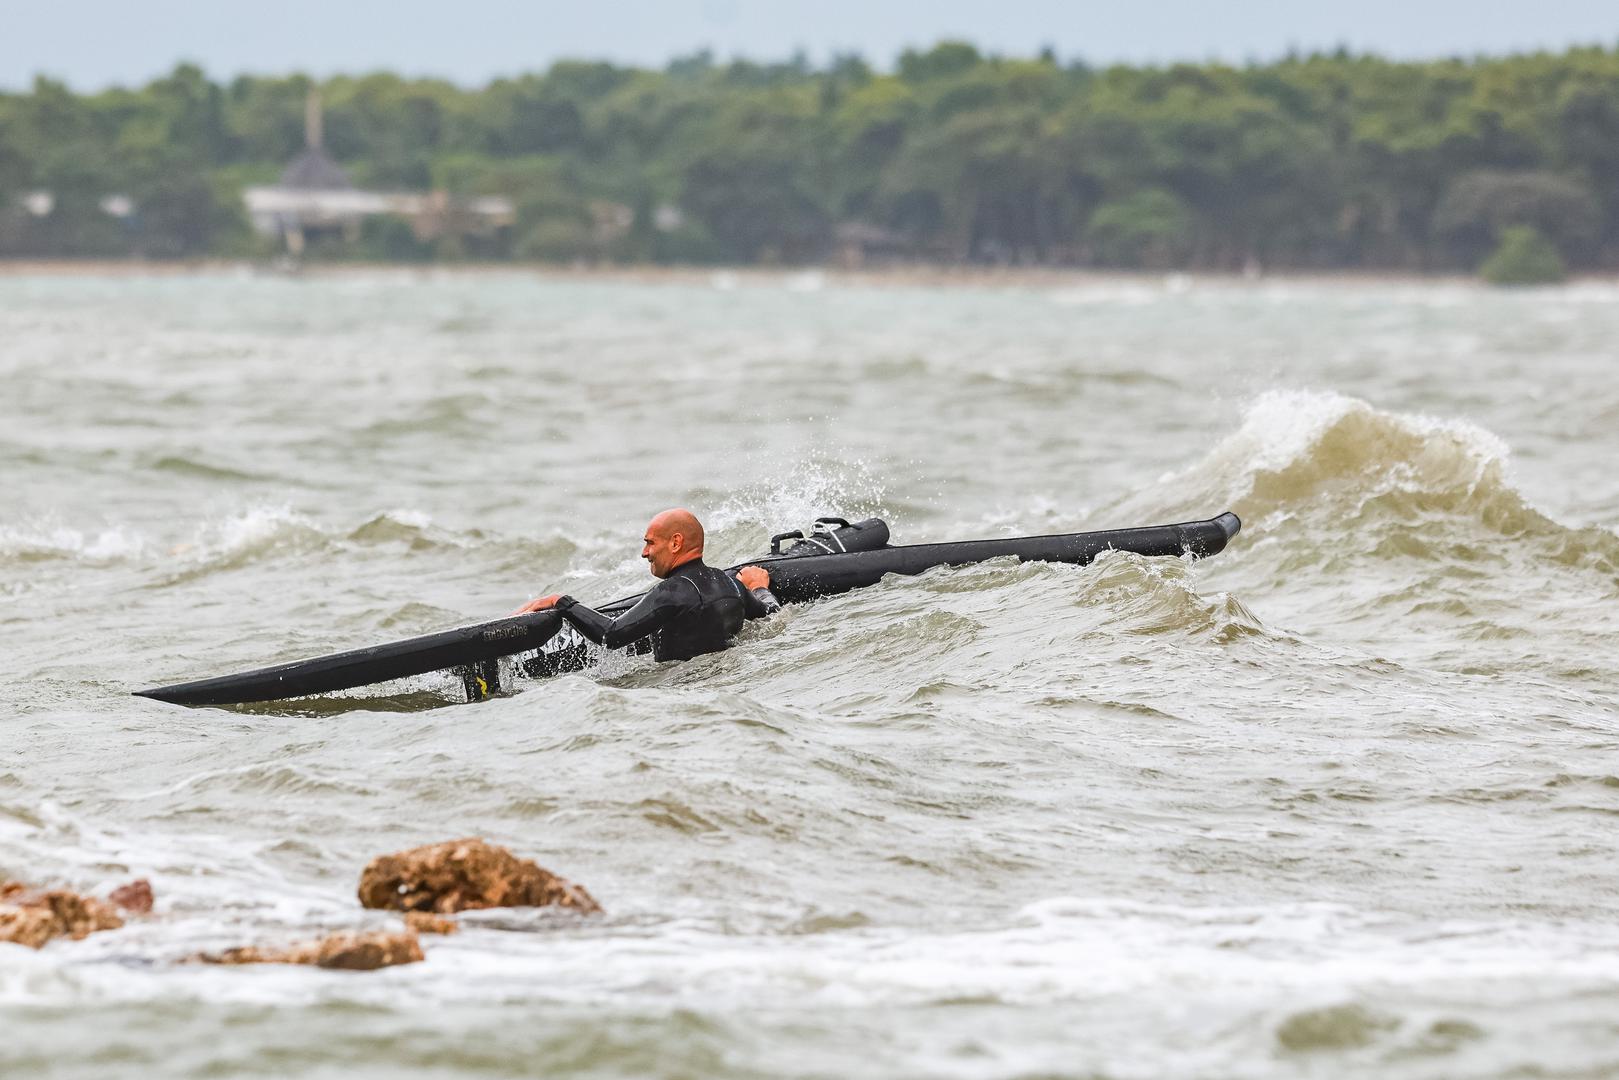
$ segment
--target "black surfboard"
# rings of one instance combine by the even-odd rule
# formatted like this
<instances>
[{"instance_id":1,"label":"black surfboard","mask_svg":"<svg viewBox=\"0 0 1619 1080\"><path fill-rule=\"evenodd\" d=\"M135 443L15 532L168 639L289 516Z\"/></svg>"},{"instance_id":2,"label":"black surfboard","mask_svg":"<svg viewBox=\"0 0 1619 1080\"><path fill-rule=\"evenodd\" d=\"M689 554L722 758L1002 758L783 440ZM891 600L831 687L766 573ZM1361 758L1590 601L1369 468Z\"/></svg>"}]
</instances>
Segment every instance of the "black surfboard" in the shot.
<instances>
[{"instance_id":1,"label":"black surfboard","mask_svg":"<svg viewBox=\"0 0 1619 1080\"><path fill-rule=\"evenodd\" d=\"M938 566L963 565L1001 557L1084 565L1109 549L1149 556L1207 556L1220 553L1241 528L1237 515L1228 512L1207 520L1140 528L890 547L886 525L876 519L852 525L839 519L822 519L830 528L806 538L796 532L773 537L772 554L752 561L770 570L772 592L784 603L802 602L875 584L888 574L915 575ZM373 647L215 678L139 691L138 695L179 704L214 705L267 701L329 692L441 670L460 669L469 699L483 698L498 687L500 657L543 650L522 665L532 678L582 668L589 660L590 650L579 640L545 651L565 624L555 612L538 612ZM643 593L599 606L606 614L628 610ZM798 541L783 551L781 544L790 538Z\"/></svg>"},{"instance_id":2,"label":"black surfboard","mask_svg":"<svg viewBox=\"0 0 1619 1080\"><path fill-rule=\"evenodd\" d=\"M869 552L821 556L793 562L762 562L771 572L771 591L784 603L800 602L874 584L887 574L914 575L939 566L965 565L1008 556L1027 561L1087 564L1104 551L1119 550L1146 556L1208 556L1220 552L1240 529L1240 518L1228 511L1212 519L1177 524L1128 529L1000 539L885 547Z\"/></svg>"}]
</instances>

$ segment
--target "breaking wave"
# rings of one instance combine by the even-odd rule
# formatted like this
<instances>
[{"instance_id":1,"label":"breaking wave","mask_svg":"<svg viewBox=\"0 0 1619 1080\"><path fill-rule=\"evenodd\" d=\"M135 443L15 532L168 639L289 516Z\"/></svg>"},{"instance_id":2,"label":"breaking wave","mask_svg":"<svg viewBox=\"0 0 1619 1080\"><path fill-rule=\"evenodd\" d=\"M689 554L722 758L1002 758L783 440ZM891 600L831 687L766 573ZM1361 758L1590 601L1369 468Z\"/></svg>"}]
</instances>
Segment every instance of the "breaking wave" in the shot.
<instances>
[{"instance_id":1,"label":"breaking wave","mask_svg":"<svg viewBox=\"0 0 1619 1080\"><path fill-rule=\"evenodd\" d=\"M34 562L48 560L72 560L95 564L108 563L138 557L148 549L146 540L128 528L117 526L96 530L89 530L51 523L37 523L8 527L0 526L0 562Z\"/></svg>"},{"instance_id":2,"label":"breaking wave","mask_svg":"<svg viewBox=\"0 0 1619 1080\"><path fill-rule=\"evenodd\" d=\"M1606 529L1563 525L1533 506L1512 481L1508 446L1495 434L1467 422L1381 410L1363 400L1334 393L1281 391L1263 394L1248 408L1241 427L1194 466L1164 478L1162 488L1144 498L1202 505L1211 501L1237 510L1248 542L1329 530L1335 550L1366 547L1390 556L1479 561L1489 544L1504 538L1534 541L1539 555L1564 565L1583 565L1607 575L1619 574L1619 537Z\"/></svg>"}]
</instances>

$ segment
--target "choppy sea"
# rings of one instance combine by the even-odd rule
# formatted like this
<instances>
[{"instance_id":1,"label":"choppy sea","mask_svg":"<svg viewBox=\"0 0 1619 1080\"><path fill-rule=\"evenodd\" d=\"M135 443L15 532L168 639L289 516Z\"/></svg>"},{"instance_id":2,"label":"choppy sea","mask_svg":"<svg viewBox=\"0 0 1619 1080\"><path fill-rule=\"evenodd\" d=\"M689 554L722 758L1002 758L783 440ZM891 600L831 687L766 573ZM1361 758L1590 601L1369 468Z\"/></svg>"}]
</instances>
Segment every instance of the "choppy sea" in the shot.
<instances>
[{"instance_id":1,"label":"choppy sea","mask_svg":"<svg viewBox=\"0 0 1619 1080\"><path fill-rule=\"evenodd\" d=\"M282 278L221 271L149 276L0 276L0 876L94 891L146 876L158 897L153 918L38 952L0 944L0 1074L10 1076L1249 1078L1619 1077L1619 284L1502 293L1467 284L1022 277L933 286L816 273L618 278L384 271ZM711 562L736 563L819 514L883 515L899 543L1157 524L1237 511L1245 528L1224 554L1199 562L1108 554L1089 568L996 562L891 581L752 625L733 650L682 665L623 659L470 706L448 678L287 705L195 710L129 697L132 690L481 622L553 590L602 601L646 587L638 540L648 515L687 504L709 523ZM592 890L605 916L506 910L467 916L461 935L425 939L426 962L372 973L186 964L199 951L397 925L353 896L372 855L472 834L503 844Z\"/></svg>"}]
</instances>

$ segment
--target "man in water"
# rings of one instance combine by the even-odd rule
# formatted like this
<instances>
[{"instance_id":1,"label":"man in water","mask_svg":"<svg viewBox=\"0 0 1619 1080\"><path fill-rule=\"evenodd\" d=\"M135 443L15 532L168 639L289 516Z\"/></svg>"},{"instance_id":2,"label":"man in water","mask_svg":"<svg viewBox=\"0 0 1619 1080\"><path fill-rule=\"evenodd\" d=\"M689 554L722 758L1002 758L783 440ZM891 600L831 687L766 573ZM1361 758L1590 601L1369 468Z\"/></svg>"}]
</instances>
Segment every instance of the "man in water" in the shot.
<instances>
[{"instance_id":1,"label":"man in water","mask_svg":"<svg viewBox=\"0 0 1619 1080\"><path fill-rule=\"evenodd\" d=\"M641 556L649 562L652 574L661 580L637 604L615 619L580 604L570 596L553 594L530 602L514 614L554 609L589 641L616 649L651 636L654 659L659 661L687 659L726 648L748 618L762 618L779 610L780 604L769 591L769 573L761 567L748 565L737 572L735 578L702 562L704 533L702 525L688 509L669 509L655 516L646 528Z\"/></svg>"}]
</instances>

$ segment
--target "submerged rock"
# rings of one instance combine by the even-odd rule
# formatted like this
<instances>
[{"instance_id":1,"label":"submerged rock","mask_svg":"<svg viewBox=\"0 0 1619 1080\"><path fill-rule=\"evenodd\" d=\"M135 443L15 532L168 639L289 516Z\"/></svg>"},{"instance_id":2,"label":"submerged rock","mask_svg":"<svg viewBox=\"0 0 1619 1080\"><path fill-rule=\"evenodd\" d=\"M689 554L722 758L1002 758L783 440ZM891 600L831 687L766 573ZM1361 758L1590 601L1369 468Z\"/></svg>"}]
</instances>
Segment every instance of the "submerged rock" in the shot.
<instances>
[{"instance_id":1,"label":"submerged rock","mask_svg":"<svg viewBox=\"0 0 1619 1080\"><path fill-rule=\"evenodd\" d=\"M357 896L366 908L445 913L495 907L558 906L586 913L599 913L602 909L586 890L503 848L474 837L417 848L376 858L363 870Z\"/></svg>"},{"instance_id":2,"label":"submerged rock","mask_svg":"<svg viewBox=\"0 0 1619 1080\"><path fill-rule=\"evenodd\" d=\"M420 911L409 911L404 913L403 918L408 928L420 934L452 935L459 932L459 925L453 918Z\"/></svg>"},{"instance_id":3,"label":"submerged rock","mask_svg":"<svg viewBox=\"0 0 1619 1080\"><path fill-rule=\"evenodd\" d=\"M1361 1005L1352 1003L1307 1010L1292 1014L1283 1021L1276 1032L1277 1041L1285 1050L1296 1052L1349 1050L1371 1044L1378 1036L1399 1026L1397 1018L1373 1011Z\"/></svg>"},{"instance_id":4,"label":"submerged rock","mask_svg":"<svg viewBox=\"0 0 1619 1080\"><path fill-rule=\"evenodd\" d=\"M198 961L214 964L237 965L266 963L303 964L338 970L366 971L422 961L424 957L417 935L412 929L396 933L336 933L316 942L298 944L279 950L248 946L197 956Z\"/></svg>"},{"instance_id":5,"label":"submerged rock","mask_svg":"<svg viewBox=\"0 0 1619 1080\"><path fill-rule=\"evenodd\" d=\"M17 943L37 949L58 936L79 940L94 932L120 928L123 924L122 918L106 903L62 889L39 890L14 882L0 884L0 941Z\"/></svg>"}]
</instances>

